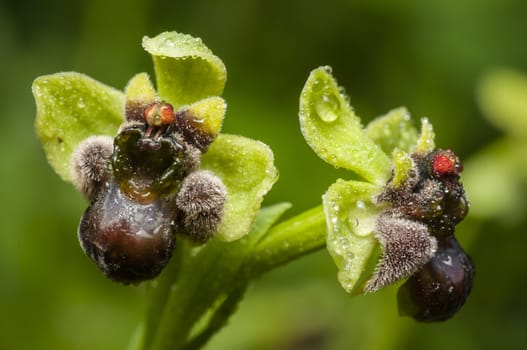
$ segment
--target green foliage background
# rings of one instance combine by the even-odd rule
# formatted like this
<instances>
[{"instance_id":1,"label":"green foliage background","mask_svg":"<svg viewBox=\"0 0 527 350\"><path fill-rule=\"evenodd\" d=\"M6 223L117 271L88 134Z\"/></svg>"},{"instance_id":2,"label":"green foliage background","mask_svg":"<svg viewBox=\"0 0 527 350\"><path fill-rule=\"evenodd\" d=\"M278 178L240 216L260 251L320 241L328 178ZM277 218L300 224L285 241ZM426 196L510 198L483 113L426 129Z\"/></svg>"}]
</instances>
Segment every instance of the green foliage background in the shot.
<instances>
[{"instance_id":1,"label":"green foliage background","mask_svg":"<svg viewBox=\"0 0 527 350\"><path fill-rule=\"evenodd\" d=\"M144 292L142 287L124 287L106 280L82 252L76 238L76 225L87 203L49 167L33 130L35 110L30 88L32 80L39 75L74 69L120 89L137 71L154 73L150 58L140 47L141 37L172 29L200 37L226 64L229 76L224 96L229 104L223 131L262 140L273 148L281 177L265 201L269 204L285 200L295 204L289 216L319 204L321 195L338 176L349 176L321 162L302 139L297 118L299 93L311 69L321 65L330 64L341 85L345 86L355 109L365 122L399 105L406 105L415 118L428 115L435 127L438 147L453 148L464 159L470 159L501 134L483 118L474 94L482 73L495 66L506 66L527 72L526 20L527 4L524 0L414 1L326 1L322 2L265 0L125 1L13 1L0 2L1 127L0 150L1 167L0 242L0 349L123 349L144 314ZM512 219L470 219L459 226L458 237L476 262L477 274L472 294L463 310L448 323L424 325L396 316L395 287L373 295L350 298L336 281L336 269L325 250L270 273L255 284L226 328L208 344L207 349L440 349L448 347L467 349L496 348L527 349L527 308L526 219L520 201L526 190L522 185L510 204L522 208Z\"/></svg>"}]
</instances>

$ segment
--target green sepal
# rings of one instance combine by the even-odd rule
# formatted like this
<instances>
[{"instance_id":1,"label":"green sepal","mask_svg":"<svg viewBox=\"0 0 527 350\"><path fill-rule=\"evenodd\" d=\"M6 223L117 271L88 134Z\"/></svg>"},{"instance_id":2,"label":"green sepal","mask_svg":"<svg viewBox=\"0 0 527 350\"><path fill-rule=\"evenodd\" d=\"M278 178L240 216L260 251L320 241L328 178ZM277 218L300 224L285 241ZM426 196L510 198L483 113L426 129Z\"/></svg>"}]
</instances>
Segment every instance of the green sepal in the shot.
<instances>
[{"instance_id":1,"label":"green sepal","mask_svg":"<svg viewBox=\"0 0 527 350\"><path fill-rule=\"evenodd\" d=\"M86 138L93 135L107 135L114 136L119 126L123 121L124 96L122 92L101 83L83 74L72 72L66 72L38 77L33 83L32 89L36 104L36 120L35 125L37 134L42 143L48 161L57 174L64 180L70 182L72 181L70 170L71 156L77 145Z\"/></svg>"},{"instance_id":2,"label":"green sepal","mask_svg":"<svg viewBox=\"0 0 527 350\"><path fill-rule=\"evenodd\" d=\"M152 38L144 36L142 44L145 50L152 55L153 59L157 82L157 90L161 98L167 101L177 108L211 96L218 96L222 94L226 79L226 69L222 61L207 48L201 40L188 35L175 32L164 32Z\"/></svg>"},{"instance_id":3,"label":"green sepal","mask_svg":"<svg viewBox=\"0 0 527 350\"><path fill-rule=\"evenodd\" d=\"M370 260L375 258L375 249L378 243L373 234L376 219L381 209L374 204L374 196L381 191L379 187L365 182L355 181L346 181L338 179L327 191L323 197L323 204L327 226L327 248L338 269L338 279L343 288L348 292L352 292L370 264Z\"/></svg>"},{"instance_id":4,"label":"green sepal","mask_svg":"<svg viewBox=\"0 0 527 350\"><path fill-rule=\"evenodd\" d=\"M224 219L217 234L217 239L225 241L231 241L239 239L248 233L255 218L258 213L263 197L271 188L278 178L278 173L274 163L274 157L270 148L261 142L235 135L220 134L216 140L202 158L202 168L210 170L221 178L227 188L228 193Z\"/></svg>"},{"instance_id":5,"label":"green sepal","mask_svg":"<svg viewBox=\"0 0 527 350\"><path fill-rule=\"evenodd\" d=\"M390 159L374 141L370 139L362 127L360 118L356 116L346 97L331 74L330 67L321 67L312 71L302 91L300 99L300 118L301 130L307 142L319 157L332 165L351 170L368 181L379 185L385 183L390 175Z\"/></svg>"},{"instance_id":6,"label":"green sepal","mask_svg":"<svg viewBox=\"0 0 527 350\"><path fill-rule=\"evenodd\" d=\"M379 145L386 154L390 155L396 148L409 152L414 147L417 140L417 131L411 122L410 114L405 107L402 107L391 110L386 114L371 121L366 128L366 133L373 141Z\"/></svg>"}]
</instances>

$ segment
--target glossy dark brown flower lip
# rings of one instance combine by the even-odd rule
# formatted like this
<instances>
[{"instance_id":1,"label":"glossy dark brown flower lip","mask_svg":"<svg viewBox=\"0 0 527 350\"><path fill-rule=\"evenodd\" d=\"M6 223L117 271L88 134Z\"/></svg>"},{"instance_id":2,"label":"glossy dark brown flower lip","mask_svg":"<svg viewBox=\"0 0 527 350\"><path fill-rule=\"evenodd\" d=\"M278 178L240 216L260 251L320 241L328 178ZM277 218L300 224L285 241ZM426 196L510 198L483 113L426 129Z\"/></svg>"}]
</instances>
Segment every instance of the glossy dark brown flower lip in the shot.
<instances>
[{"instance_id":1,"label":"glossy dark brown flower lip","mask_svg":"<svg viewBox=\"0 0 527 350\"><path fill-rule=\"evenodd\" d=\"M399 311L401 315L410 316L421 322L432 322L448 320L455 315L464 304L471 291L475 274L475 268L471 258L462 249L453 235L440 241L438 250L431 260L415 273L399 288L398 297Z\"/></svg>"},{"instance_id":2,"label":"glossy dark brown flower lip","mask_svg":"<svg viewBox=\"0 0 527 350\"><path fill-rule=\"evenodd\" d=\"M82 248L106 276L115 281L128 284L155 278L169 262L177 235L181 234L197 243L204 243L215 234L223 218L227 191L222 181L211 172L199 170L201 155L214 138L195 126L195 122L186 111L174 112L172 106L164 102L153 101L149 103L126 102L126 118L112 144L108 137L90 139L88 143L80 143L75 172L86 171L77 177L81 183L79 187L92 202L79 223L78 235Z\"/></svg>"},{"instance_id":3,"label":"glossy dark brown flower lip","mask_svg":"<svg viewBox=\"0 0 527 350\"><path fill-rule=\"evenodd\" d=\"M106 186L105 191L99 194L99 199L94 201L86 211L81 219L79 226L78 234L81 245L86 253L110 279L126 284L139 282L156 277L168 263L175 245L174 223L169 214L174 210L170 203L159 200L147 204L143 204L131 199L120 190L118 184L114 181Z\"/></svg>"},{"instance_id":4,"label":"glossy dark brown flower lip","mask_svg":"<svg viewBox=\"0 0 527 350\"><path fill-rule=\"evenodd\" d=\"M461 248L454 237L455 226L467 215L469 206L459 175L463 168L459 159L453 151L440 149L424 154L412 154L412 167L405 182L393 186L390 180L383 192L376 197L377 202L386 207L376 221L375 234L383 249L381 258L372 276L365 286L365 292L373 292L404 278L409 278L400 289L398 300L400 313L414 317L418 321L428 322L445 320L451 317L461 308L472 288L474 273L474 266L470 258Z\"/></svg>"}]
</instances>

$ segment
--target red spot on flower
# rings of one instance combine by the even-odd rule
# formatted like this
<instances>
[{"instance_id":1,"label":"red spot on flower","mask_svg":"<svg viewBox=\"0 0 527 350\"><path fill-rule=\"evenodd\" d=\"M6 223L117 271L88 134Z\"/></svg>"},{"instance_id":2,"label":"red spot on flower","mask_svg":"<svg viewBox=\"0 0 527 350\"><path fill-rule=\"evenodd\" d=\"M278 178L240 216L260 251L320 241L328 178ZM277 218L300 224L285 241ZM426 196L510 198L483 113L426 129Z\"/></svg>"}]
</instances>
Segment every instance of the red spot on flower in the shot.
<instances>
[{"instance_id":1,"label":"red spot on flower","mask_svg":"<svg viewBox=\"0 0 527 350\"><path fill-rule=\"evenodd\" d=\"M159 113L161 116L162 120L162 124L166 125L171 123L175 121L175 116L174 111L172 105L168 104L164 104L159 107Z\"/></svg>"},{"instance_id":2,"label":"red spot on flower","mask_svg":"<svg viewBox=\"0 0 527 350\"><path fill-rule=\"evenodd\" d=\"M439 177L450 175L458 175L464 169L458 158L453 151L449 150L441 150L434 155L432 159L432 169L434 176Z\"/></svg>"},{"instance_id":3,"label":"red spot on flower","mask_svg":"<svg viewBox=\"0 0 527 350\"><path fill-rule=\"evenodd\" d=\"M158 126L172 124L175 120L175 115L173 107L169 104L164 102L160 102L152 105L146 109L144 113L146 121L149 125L154 126Z\"/></svg>"}]
</instances>

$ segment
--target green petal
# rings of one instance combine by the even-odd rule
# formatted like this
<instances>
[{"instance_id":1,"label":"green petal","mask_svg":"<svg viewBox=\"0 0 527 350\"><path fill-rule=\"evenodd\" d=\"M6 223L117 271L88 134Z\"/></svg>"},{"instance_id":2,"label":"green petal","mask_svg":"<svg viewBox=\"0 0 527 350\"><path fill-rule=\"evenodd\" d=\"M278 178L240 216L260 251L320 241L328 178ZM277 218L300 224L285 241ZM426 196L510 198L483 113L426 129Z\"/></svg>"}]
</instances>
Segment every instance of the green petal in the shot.
<instances>
[{"instance_id":1,"label":"green petal","mask_svg":"<svg viewBox=\"0 0 527 350\"><path fill-rule=\"evenodd\" d=\"M497 126L511 134L523 137L527 134L527 76L511 70L504 69L500 69L488 73L483 79L479 86L478 97L479 103L487 118Z\"/></svg>"},{"instance_id":2,"label":"green petal","mask_svg":"<svg viewBox=\"0 0 527 350\"><path fill-rule=\"evenodd\" d=\"M274 164L273 153L267 145L241 136L220 134L216 140L211 145L208 151L202 156L202 168L210 170L222 179L228 190L228 196L226 204L224 220L220 228L217 238L226 241L232 241L240 238L248 233L259 210L263 197L277 180L278 174Z\"/></svg>"},{"instance_id":3,"label":"green petal","mask_svg":"<svg viewBox=\"0 0 527 350\"><path fill-rule=\"evenodd\" d=\"M37 110L35 123L37 134L43 145L48 161L56 172L62 179L71 182L70 167L71 154L79 142L91 135L115 135L118 127L123 122L124 104L124 95L119 91L94 80L87 76L79 73L69 72L38 77L33 83L32 88Z\"/></svg>"},{"instance_id":4,"label":"green petal","mask_svg":"<svg viewBox=\"0 0 527 350\"><path fill-rule=\"evenodd\" d=\"M378 187L365 182L353 181L345 181L340 179L331 186L323 197L323 203L327 225L327 248L339 270L338 279L344 289L349 292L353 290L367 268L371 263L378 242L373 235L374 225L380 210L373 202L373 197L381 191Z\"/></svg>"},{"instance_id":5,"label":"green petal","mask_svg":"<svg viewBox=\"0 0 527 350\"><path fill-rule=\"evenodd\" d=\"M400 107L389 112L385 115L375 119L367 126L366 131L368 136L381 147L386 154L391 154L396 147L407 152L409 152L415 144L417 140L417 132L414 126L412 125L409 113L406 108Z\"/></svg>"},{"instance_id":6,"label":"green petal","mask_svg":"<svg viewBox=\"0 0 527 350\"><path fill-rule=\"evenodd\" d=\"M176 108L208 97L222 94L226 79L226 70L223 62L208 49L199 38L195 38L191 36L174 32L164 32L153 38L143 37L143 48L152 55L155 69L158 93L162 99L168 101Z\"/></svg>"},{"instance_id":7,"label":"green petal","mask_svg":"<svg viewBox=\"0 0 527 350\"><path fill-rule=\"evenodd\" d=\"M421 132L418 139L413 151L417 153L425 154L430 152L435 149L435 134L433 130L433 126L432 125L427 118L421 118Z\"/></svg>"},{"instance_id":8,"label":"green petal","mask_svg":"<svg viewBox=\"0 0 527 350\"><path fill-rule=\"evenodd\" d=\"M300 100L300 122L302 132L307 142L320 158L337 167L342 167L353 171L372 183L381 184L386 182L390 175L390 158L367 135L362 128L360 118L355 115L346 97L331 74L330 67L321 67L312 71L303 89Z\"/></svg>"},{"instance_id":9,"label":"green petal","mask_svg":"<svg viewBox=\"0 0 527 350\"><path fill-rule=\"evenodd\" d=\"M393 178L392 183L394 187L399 187L405 183L408 178L409 173L413 165L413 161L409 154L404 151L397 148L393 152Z\"/></svg>"},{"instance_id":10,"label":"green petal","mask_svg":"<svg viewBox=\"0 0 527 350\"><path fill-rule=\"evenodd\" d=\"M193 104L188 107L190 114L199 118L196 122L200 130L210 135L213 140L220 132L226 109L226 104L223 98L215 96L201 100Z\"/></svg>"},{"instance_id":11,"label":"green petal","mask_svg":"<svg viewBox=\"0 0 527 350\"><path fill-rule=\"evenodd\" d=\"M157 99L157 94L154 88L147 73L139 73L132 78L127 85L125 89L126 101L132 101L136 103L145 104L151 103Z\"/></svg>"}]
</instances>

